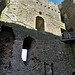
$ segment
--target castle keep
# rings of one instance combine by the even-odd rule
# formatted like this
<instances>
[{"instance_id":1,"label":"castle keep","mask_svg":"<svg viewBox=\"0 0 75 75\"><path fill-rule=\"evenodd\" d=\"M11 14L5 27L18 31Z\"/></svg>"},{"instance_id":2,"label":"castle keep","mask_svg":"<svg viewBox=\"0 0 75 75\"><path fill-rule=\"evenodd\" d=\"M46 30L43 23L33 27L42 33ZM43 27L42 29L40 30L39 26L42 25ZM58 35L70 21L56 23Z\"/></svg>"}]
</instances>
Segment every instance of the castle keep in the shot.
<instances>
[{"instance_id":1,"label":"castle keep","mask_svg":"<svg viewBox=\"0 0 75 75\"><path fill-rule=\"evenodd\" d=\"M74 32L75 27L74 24L74 11L70 12L71 9L72 11L72 8L66 9L69 7L67 3L72 3L70 6L74 6L73 2L69 0L65 1L60 5L58 9L58 5L53 3L46 0L1 0L0 5L0 75L74 75L75 73L75 51ZM22 50L27 50L27 54L24 56L27 56L26 61L23 61L21 55L22 57ZM65 16L66 14L66 18Z\"/></svg>"}]
</instances>

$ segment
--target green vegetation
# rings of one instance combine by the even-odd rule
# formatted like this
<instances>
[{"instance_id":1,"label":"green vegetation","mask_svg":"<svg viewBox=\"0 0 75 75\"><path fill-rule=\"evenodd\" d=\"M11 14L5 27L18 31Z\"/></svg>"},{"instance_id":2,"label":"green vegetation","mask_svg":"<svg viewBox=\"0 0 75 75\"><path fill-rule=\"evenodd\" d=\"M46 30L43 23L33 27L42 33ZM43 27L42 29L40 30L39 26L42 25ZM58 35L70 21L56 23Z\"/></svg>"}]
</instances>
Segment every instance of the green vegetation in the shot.
<instances>
[{"instance_id":1,"label":"green vegetation","mask_svg":"<svg viewBox=\"0 0 75 75\"><path fill-rule=\"evenodd\" d=\"M3 16L5 12L6 8L2 11L0 18L0 21L2 21Z\"/></svg>"},{"instance_id":2,"label":"green vegetation","mask_svg":"<svg viewBox=\"0 0 75 75\"><path fill-rule=\"evenodd\" d=\"M3 17L4 14L7 8L9 8L10 4L10 0L8 1L6 6L2 12L0 17L0 21L2 21Z\"/></svg>"}]
</instances>

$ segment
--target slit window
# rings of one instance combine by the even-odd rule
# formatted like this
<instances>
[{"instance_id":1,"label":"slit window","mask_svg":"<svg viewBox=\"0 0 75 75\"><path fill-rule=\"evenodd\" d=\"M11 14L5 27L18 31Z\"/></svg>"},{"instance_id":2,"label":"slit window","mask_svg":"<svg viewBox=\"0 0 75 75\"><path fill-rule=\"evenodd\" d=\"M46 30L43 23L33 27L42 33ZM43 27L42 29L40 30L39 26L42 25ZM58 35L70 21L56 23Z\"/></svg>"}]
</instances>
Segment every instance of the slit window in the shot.
<instances>
[{"instance_id":1,"label":"slit window","mask_svg":"<svg viewBox=\"0 0 75 75\"><path fill-rule=\"evenodd\" d=\"M61 28L61 31L62 37L65 37L64 32L65 34L65 30Z\"/></svg>"}]
</instances>

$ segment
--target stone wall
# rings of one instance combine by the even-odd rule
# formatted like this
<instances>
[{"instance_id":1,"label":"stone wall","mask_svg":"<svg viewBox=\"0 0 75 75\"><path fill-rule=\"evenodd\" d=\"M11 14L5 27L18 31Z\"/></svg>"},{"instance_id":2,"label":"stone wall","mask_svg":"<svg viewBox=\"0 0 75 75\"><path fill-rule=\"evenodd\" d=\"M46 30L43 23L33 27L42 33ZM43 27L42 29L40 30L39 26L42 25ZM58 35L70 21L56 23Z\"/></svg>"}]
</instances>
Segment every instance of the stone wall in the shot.
<instances>
[{"instance_id":1,"label":"stone wall","mask_svg":"<svg viewBox=\"0 0 75 75\"><path fill-rule=\"evenodd\" d=\"M10 59L8 56L5 60L5 57L4 57L1 59L0 60L4 59L3 60L5 61L2 61L0 69L0 73L5 75L14 75L12 74L17 75L42 75L46 74L47 75L52 75L52 72L55 75L67 75L65 74L71 75L72 73L71 74L72 70L71 72L71 66L69 66L69 61L67 57L66 48L67 47L63 47L67 45L66 44L60 41L59 36L53 35L55 34L44 32L46 33L38 32L40 31L31 30L17 24L11 23L5 23L1 22L0 24L1 31L0 35L2 32L2 28L1 28L2 26L6 26L12 28L13 32L13 34L15 34L14 38L15 36L14 42L11 47L12 47L10 51L12 51L12 53L8 51L10 50L6 50L7 54L3 54L7 56L8 55L10 55ZM23 45L24 40L26 37L30 37L34 39L34 43L33 41L31 48L30 46L31 54L27 63L28 64L24 64L21 58L21 56ZM6 37L9 35L7 34L8 35L3 35ZM8 48L8 46L5 47ZM0 39L1 41L1 37Z\"/></svg>"}]
</instances>

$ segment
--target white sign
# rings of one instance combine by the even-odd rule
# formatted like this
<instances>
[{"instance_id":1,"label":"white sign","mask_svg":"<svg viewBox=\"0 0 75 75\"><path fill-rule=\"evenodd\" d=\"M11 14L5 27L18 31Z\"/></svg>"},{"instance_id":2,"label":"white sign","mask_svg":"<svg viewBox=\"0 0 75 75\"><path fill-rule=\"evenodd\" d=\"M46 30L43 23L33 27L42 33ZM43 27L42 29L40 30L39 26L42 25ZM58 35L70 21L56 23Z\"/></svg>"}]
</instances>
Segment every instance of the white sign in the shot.
<instances>
[{"instance_id":1,"label":"white sign","mask_svg":"<svg viewBox=\"0 0 75 75\"><path fill-rule=\"evenodd\" d=\"M27 59L27 49L22 49L22 52L21 57L23 61L26 61Z\"/></svg>"}]
</instances>

